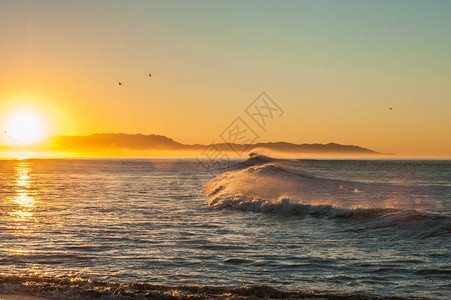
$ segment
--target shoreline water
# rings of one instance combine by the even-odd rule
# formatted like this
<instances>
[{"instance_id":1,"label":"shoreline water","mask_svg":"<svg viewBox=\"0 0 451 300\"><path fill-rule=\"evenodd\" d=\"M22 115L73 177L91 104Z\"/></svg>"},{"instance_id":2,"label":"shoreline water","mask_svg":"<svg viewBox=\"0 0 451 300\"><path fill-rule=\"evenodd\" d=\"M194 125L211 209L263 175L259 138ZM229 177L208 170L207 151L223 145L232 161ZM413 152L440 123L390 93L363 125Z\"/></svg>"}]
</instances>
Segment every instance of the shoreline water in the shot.
<instances>
[{"instance_id":1,"label":"shoreline water","mask_svg":"<svg viewBox=\"0 0 451 300\"><path fill-rule=\"evenodd\" d=\"M0 293L0 300L36 300L67 299L109 299L113 300L138 299L185 299L189 298L194 299L327 299L342 300L349 299L386 300L431 299L426 297L421 297L413 295L409 296L383 295L385 296L365 292L343 293L337 293L310 291L285 291L268 286L239 286L235 287L213 286L199 286L195 285L189 286L172 286L145 284L141 283L122 284L102 282L88 282L87 286L79 285L80 282L69 283L69 281L65 281L61 285L49 284L26 285L25 290L22 294L19 289L13 289L7 293Z\"/></svg>"},{"instance_id":2,"label":"shoreline water","mask_svg":"<svg viewBox=\"0 0 451 300\"><path fill-rule=\"evenodd\" d=\"M29 295L23 294L6 294L0 293L0 300L51 300L51 298L47 298L36 296Z\"/></svg>"}]
</instances>

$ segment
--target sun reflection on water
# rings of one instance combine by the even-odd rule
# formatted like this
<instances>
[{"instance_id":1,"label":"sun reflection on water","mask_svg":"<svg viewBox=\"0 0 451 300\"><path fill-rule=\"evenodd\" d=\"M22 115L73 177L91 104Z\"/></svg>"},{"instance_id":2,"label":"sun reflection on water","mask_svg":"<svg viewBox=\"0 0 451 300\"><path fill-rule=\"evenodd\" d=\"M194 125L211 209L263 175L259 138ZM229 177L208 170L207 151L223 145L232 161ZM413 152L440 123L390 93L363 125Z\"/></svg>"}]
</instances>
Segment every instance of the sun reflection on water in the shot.
<instances>
[{"instance_id":1,"label":"sun reflection on water","mask_svg":"<svg viewBox=\"0 0 451 300\"><path fill-rule=\"evenodd\" d=\"M11 209L8 213L14 223L15 227L14 235L28 235L32 233L32 224L34 213L35 199L30 193L31 184L32 182L30 174L31 170L31 166L30 162L20 161L15 169L15 176L16 180L14 186L14 195L11 200Z\"/></svg>"}]
</instances>

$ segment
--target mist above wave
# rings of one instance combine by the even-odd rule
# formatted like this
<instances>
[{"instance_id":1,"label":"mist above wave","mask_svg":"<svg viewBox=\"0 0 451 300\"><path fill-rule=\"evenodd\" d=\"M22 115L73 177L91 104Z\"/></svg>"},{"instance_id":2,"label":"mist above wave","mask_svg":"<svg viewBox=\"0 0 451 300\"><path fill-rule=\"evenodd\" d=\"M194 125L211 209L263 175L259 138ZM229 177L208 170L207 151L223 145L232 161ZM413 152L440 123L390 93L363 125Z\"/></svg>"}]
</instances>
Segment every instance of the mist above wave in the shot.
<instances>
[{"instance_id":1,"label":"mist above wave","mask_svg":"<svg viewBox=\"0 0 451 300\"><path fill-rule=\"evenodd\" d=\"M265 156L256 155L251 152L251 158L241 164L240 168L225 173L212 180L204 186L204 191L211 197L209 204L216 207L230 206L232 202L236 205L240 202L242 204L247 203L251 205L257 202L268 205L283 204L296 204L322 206L329 206L344 209L413 209L417 208L415 203L408 203L401 201L399 195L393 195L393 189L403 189L403 187L389 187L381 185L324 178L319 178L302 170L294 160L275 159Z\"/></svg>"},{"instance_id":2,"label":"mist above wave","mask_svg":"<svg viewBox=\"0 0 451 300\"><path fill-rule=\"evenodd\" d=\"M432 210L434 199L429 199L430 187L420 187L404 185L395 185L380 183L369 183L356 181L322 178L304 171L299 161L286 159L274 159L251 152L249 159L243 162L234 170L226 172L212 180L204 186L203 190L210 197L208 204L213 207L221 209L228 208L257 212L273 212L333 217L344 217L372 219L379 219L373 226L391 226L408 221L424 222L427 227L431 227L439 233L451 231L451 224L449 216L435 215ZM423 198L419 199L421 193L426 193Z\"/></svg>"}]
</instances>

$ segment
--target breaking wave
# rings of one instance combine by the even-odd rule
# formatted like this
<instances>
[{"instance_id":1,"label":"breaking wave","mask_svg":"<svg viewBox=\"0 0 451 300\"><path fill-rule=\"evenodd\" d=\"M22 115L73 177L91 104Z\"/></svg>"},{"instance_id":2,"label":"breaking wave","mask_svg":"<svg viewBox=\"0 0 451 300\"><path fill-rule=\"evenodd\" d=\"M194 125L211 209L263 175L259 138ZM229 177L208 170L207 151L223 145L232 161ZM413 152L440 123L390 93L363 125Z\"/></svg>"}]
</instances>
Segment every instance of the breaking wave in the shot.
<instances>
[{"instance_id":1,"label":"breaking wave","mask_svg":"<svg viewBox=\"0 0 451 300\"><path fill-rule=\"evenodd\" d=\"M351 220L368 221L367 225L372 228L395 227L408 227L413 230L415 234L423 236L433 236L451 233L451 219L449 215L435 213L432 208L435 204L434 199L430 197L436 187L420 186L401 184L396 185L379 182L367 182L355 180L341 180L318 176L304 171L301 164L297 160L276 159L251 153L251 157L238 165L233 169L213 179L203 187L204 192L210 197L208 204L214 208L223 209L231 208L245 211L269 213L279 213L331 218L343 218Z\"/></svg>"}]
</instances>

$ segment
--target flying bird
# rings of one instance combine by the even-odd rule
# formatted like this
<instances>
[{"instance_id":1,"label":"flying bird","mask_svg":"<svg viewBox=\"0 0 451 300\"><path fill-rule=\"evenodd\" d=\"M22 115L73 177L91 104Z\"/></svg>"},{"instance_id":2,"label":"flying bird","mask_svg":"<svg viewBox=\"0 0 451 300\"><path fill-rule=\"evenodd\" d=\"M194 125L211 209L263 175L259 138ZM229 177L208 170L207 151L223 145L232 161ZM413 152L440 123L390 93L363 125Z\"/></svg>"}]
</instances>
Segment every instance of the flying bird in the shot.
<instances>
[{"instance_id":1,"label":"flying bird","mask_svg":"<svg viewBox=\"0 0 451 300\"><path fill-rule=\"evenodd\" d=\"M118 85L122 85L122 82L118 82Z\"/></svg>"},{"instance_id":2,"label":"flying bird","mask_svg":"<svg viewBox=\"0 0 451 300\"><path fill-rule=\"evenodd\" d=\"M151 73L149 73L149 77L151 77Z\"/></svg>"},{"instance_id":3,"label":"flying bird","mask_svg":"<svg viewBox=\"0 0 451 300\"><path fill-rule=\"evenodd\" d=\"M389 110L393 110L394 109L390 107Z\"/></svg>"}]
</instances>

